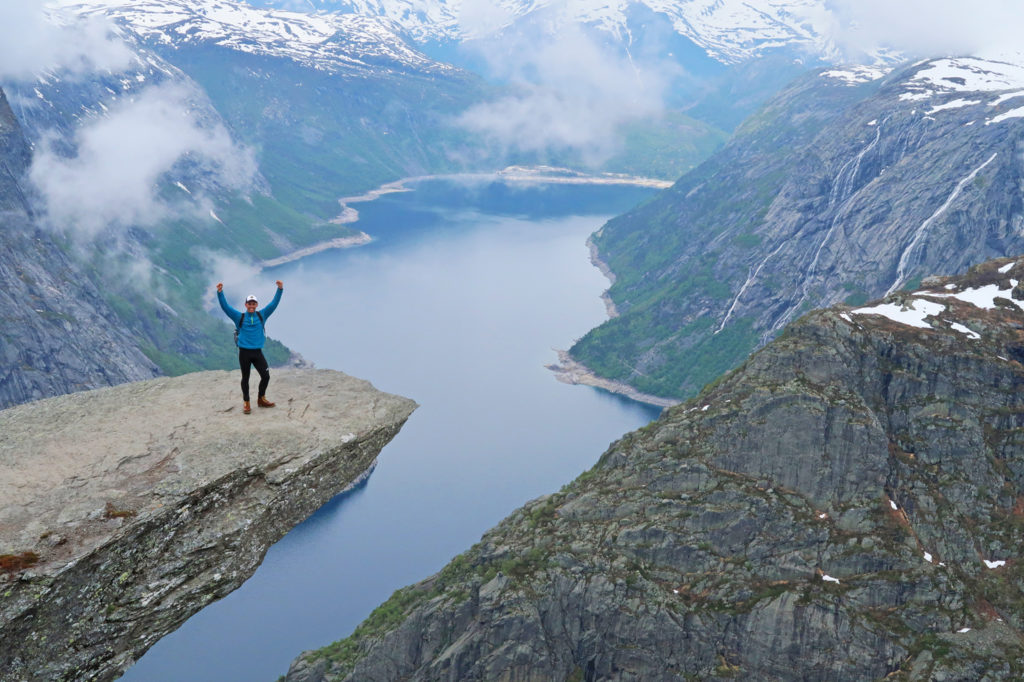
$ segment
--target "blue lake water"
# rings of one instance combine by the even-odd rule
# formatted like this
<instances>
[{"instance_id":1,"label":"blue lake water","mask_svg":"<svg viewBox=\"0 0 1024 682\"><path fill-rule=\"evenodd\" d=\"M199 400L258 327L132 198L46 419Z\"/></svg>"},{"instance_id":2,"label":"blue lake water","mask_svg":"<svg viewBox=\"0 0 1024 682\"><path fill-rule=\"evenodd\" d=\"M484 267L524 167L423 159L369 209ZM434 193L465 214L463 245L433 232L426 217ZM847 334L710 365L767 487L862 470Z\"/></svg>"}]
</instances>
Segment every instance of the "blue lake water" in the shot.
<instances>
[{"instance_id":1,"label":"blue lake water","mask_svg":"<svg viewBox=\"0 0 1024 682\"><path fill-rule=\"evenodd\" d=\"M373 243L356 249L324 252L262 274L258 281L224 283L239 298L250 290L269 299L275 278L285 281L285 296L266 329L319 367L335 369L369 380L379 389L411 397L422 405L383 453L367 483L335 499L271 548L258 572L238 590L195 615L178 630L160 641L121 679L136 682L275 681L299 652L343 638L394 590L427 577L481 538L481 534L528 500L555 491L594 464L613 439L654 419L660 411L592 388L560 384L544 366L557 360L553 348L564 348L606 317L599 295L609 284L590 262L584 240L608 218L652 194L638 188L550 186L520 189L490 182L471 187L445 182L424 182L414 190L355 205L362 215L357 227L376 237ZM272 381L268 396L279 401L288 397L275 393Z\"/></svg>"}]
</instances>

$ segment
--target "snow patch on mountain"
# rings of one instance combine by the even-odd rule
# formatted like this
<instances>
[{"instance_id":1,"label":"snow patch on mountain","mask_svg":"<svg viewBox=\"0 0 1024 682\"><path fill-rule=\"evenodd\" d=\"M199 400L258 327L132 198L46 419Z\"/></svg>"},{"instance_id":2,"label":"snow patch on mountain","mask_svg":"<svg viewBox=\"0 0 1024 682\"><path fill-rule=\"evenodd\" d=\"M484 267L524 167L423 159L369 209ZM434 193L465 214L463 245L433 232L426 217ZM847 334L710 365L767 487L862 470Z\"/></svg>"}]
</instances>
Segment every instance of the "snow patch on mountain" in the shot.
<instances>
[{"instance_id":1,"label":"snow patch on mountain","mask_svg":"<svg viewBox=\"0 0 1024 682\"><path fill-rule=\"evenodd\" d=\"M959 98L947 102L935 105L925 113L929 116L942 111L981 104L981 100L970 100Z\"/></svg>"},{"instance_id":2,"label":"snow patch on mountain","mask_svg":"<svg viewBox=\"0 0 1024 682\"><path fill-rule=\"evenodd\" d=\"M874 66L854 65L839 69L834 69L825 71L820 74L823 77L838 80L849 86L854 86L876 80L883 77L892 71L891 69L883 66Z\"/></svg>"},{"instance_id":3,"label":"snow patch on mountain","mask_svg":"<svg viewBox=\"0 0 1024 682\"><path fill-rule=\"evenodd\" d=\"M938 316L946 310L946 306L934 302L917 299L913 299L904 303L884 303L869 307L853 309L850 313L858 315L880 315L900 324L920 328L934 328L925 318ZM895 509L895 504L891 503Z\"/></svg>"},{"instance_id":4,"label":"snow patch on mountain","mask_svg":"<svg viewBox=\"0 0 1024 682\"><path fill-rule=\"evenodd\" d=\"M1019 118L1024 117L1024 107L1013 109L998 115L989 120L986 121L986 125L997 123L1013 118Z\"/></svg>"},{"instance_id":5,"label":"snow patch on mountain","mask_svg":"<svg viewBox=\"0 0 1024 682\"><path fill-rule=\"evenodd\" d=\"M454 67L433 61L409 45L399 34L401 29L391 21L381 17L321 12L312 14L272 9L260 9L231 0L59 0L62 9L85 17L101 15L111 19L142 41L170 46L209 43L248 53L287 58L309 67L330 71L347 71L381 67L436 72L454 71Z\"/></svg>"},{"instance_id":6,"label":"snow patch on mountain","mask_svg":"<svg viewBox=\"0 0 1024 682\"><path fill-rule=\"evenodd\" d=\"M931 61L908 81L905 92L900 95L900 99L906 101L923 101L951 93L993 93L1024 88L1024 55L1019 54L1001 55L992 58L976 57L945 58Z\"/></svg>"},{"instance_id":7,"label":"snow patch on mountain","mask_svg":"<svg viewBox=\"0 0 1024 682\"><path fill-rule=\"evenodd\" d=\"M673 0L647 0L646 4L654 10L672 18L675 29L706 50L710 56L727 63L744 61L772 49L796 45L823 57L834 59L838 57L835 46L828 40L830 19L825 3L819 0L763 0L759 2L744 0L693 0L681 3Z\"/></svg>"}]
</instances>

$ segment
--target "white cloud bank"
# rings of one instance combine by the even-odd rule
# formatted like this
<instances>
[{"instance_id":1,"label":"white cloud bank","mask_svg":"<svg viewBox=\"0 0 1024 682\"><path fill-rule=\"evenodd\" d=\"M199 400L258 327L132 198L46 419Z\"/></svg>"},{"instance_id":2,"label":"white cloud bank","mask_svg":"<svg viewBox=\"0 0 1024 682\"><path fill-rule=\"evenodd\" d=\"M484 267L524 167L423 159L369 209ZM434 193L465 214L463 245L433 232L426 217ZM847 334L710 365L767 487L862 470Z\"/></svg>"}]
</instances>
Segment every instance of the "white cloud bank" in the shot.
<instances>
[{"instance_id":1,"label":"white cloud bank","mask_svg":"<svg viewBox=\"0 0 1024 682\"><path fill-rule=\"evenodd\" d=\"M554 27L532 28L514 27L505 32L480 39L475 47L486 60L492 76L510 85L517 93L471 107L458 119L464 127L484 135L502 148L522 151L571 150L582 154L585 159L596 162L615 154L621 143L621 126L631 121L658 117L664 110L664 96L672 78L681 73L681 68L666 61L641 64L617 45L603 45L576 24L559 22ZM477 2L469 19L477 30L483 25L492 30L511 19L497 6L491 15L483 11Z\"/></svg>"},{"instance_id":2,"label":"white cloud bank","mask_svg":"<svg viewBox=\"0 0 1024 682\"><path fill-rule=\"evenodd\" d=\"M69 75L78 76L101 70L120 71L130 66L135 55L116 33L112 23L98 17L84 19L62 14L57 10L47 8L41 0L6 0L0 4L0 78L28 79L45 70L62 71Z\"/></svg>"},{"instance_id":3,"label":"white cloud bank","mask_svg":"<svg viewBox=\"0 0 1024 682\"><path fill-rule=\"evenodd\" d=\"M180 83L149 86L136 96L117 102L106 115L85 122L75 134L76 155L69 159L47 144L37 148L30 174L31 181L45 201L49 223L89 237L105 230L123 228L134 225L151 225L179 213L182 209L160 198L159 192L162 176L183 164L189 164L212 176L220 185L233 189L246 189L251 183L256 169L253 154L236 146L224 126L201 121L193 102L195 94Z\"/></svg>"}]
</instances>

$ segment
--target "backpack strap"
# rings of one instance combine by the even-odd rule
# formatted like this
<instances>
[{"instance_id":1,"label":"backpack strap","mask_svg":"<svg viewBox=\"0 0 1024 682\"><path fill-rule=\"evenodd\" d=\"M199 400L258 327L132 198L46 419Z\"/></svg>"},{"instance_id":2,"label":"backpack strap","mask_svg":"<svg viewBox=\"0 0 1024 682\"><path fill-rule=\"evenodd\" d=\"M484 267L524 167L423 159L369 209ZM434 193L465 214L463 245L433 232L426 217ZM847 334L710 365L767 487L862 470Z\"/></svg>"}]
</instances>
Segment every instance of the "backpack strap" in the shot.
<instances>
[{"instance_id":1,"label":"backpack strap","mask_svg":"<svg viewBox=\"0 0 1024 682\"><path fill-rule=\"evenodd\" d=\"M236 326L236 330L240 330L243 325L246 313L244 311L240 317ZM265 322L261 312L256 310L255 314L260 319L261 326L265 327Z\"/></svg>"},{"instance_id":2,"label":"backpack strap","mask_svg":"<svg viewBox=\"0 0 1024 682\"><path fill-rule=\"evenodd\" d=\"M236 326L240 328L244 323L244 319L246 314L244 311L240 316ZM265 322L261 312L256 310L255 313L260 320L261 324L265 326Z\"/></svg>"}]
</instances>

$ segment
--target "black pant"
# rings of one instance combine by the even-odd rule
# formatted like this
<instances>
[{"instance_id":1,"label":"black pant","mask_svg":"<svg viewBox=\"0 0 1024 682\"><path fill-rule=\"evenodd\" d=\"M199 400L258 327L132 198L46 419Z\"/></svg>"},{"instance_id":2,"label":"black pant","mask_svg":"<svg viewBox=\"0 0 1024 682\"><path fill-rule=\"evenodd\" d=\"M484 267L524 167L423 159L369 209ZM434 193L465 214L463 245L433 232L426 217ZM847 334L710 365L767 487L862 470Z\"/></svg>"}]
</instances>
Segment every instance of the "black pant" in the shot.
<instances>
[{"instance_id":1,"label":"black pant","mask_svg":"<svg viewBox=\"0 0 1024 682\"><path fill-rule=\"evenodd\" d=\"M247 402L250 400L249 388L250 366L254 366L261 377L258 388L258 397L264 397L270 380L270 374L267 362L261 349L255 349L239 348L239 362L241 370L241 385L243 400Z\"/></svg>"}]
</instances>

